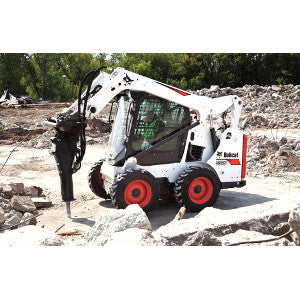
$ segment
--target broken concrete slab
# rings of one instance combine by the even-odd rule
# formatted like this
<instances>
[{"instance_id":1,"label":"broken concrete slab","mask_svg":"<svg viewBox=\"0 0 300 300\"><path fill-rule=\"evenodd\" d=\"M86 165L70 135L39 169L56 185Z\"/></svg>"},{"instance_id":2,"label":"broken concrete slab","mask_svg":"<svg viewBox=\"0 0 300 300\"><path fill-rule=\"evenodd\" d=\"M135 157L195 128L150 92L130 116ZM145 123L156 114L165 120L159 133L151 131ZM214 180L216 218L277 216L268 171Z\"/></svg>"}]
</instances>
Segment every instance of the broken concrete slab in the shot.
<instances>
[{"instance_id":1,"label":"broken concrete slab","mask_svg":"<svg viewBox=\"0 0 300 300\"><path fill-rule=\"evenodd\" d=\"M30 226L25 226L15 230L9 231L3 232L5 233L0 233L0 246L59 246L64 245L62 238L53 232L47 229L38 226L28 225Z\"/></svg>"},{"instance_id":2,"label":"broken concrete slab","mask_svg":"<svg viewBox=\"0 0 300 300\"><path fill-rule=\"evenodd\" d=\"M8 185L12 188L14 195L23 195L24 193L24 184L22 183L9 183Z\"/></svg>"},{"instance_id":3,"label":"broken concrete slab","mask_svg":"<svg viewBox=\"0 0 300 300\"><path fill-rule=\"evenodd\" d=\"M210 90L211 92L215 92L220 90L220 87L217 85L211 85Z\"/></svg>"},{"instance_id":4,"label":"broken concrete slab","mask_svg":"<svg viewBox=\"0 0 300 300\"><path fill-rule=\"evenodd\" d=\"M0 207L0 227L3 223L4 225L5 219L5 214L4 210Z\"/></svg>"},{"instance_id":5,"label":"broken concrete slab","mask_svg":"<svg viewBox=\"0 0 300 300\"><path fill-rule=\"evenodd\" d=\"M52 206L53 205L51 201L47 199L45 198L47 197L32 197L31 199L37 209L42 208L47 208Z\"/></svg>"},{"instance_id":6,"label":"broken concrete slab","mask_svg":"<svg viewBox=\"0 0 300 300\"><path fill-rule=\"evenodd\" d=\"M21 226L31 225L35 225L37 224L37 220L35 216L32 214L28 212L25 212L22 218L20 224L21 222Z\"/></svg>"},{"instance_id":7,"label":"broken concrete slab","mask_svg":"<svg viewBox=\"0 0 300 300\"><path fill-rule=\"evenodd\" d=\"M216 234L206 229L195 226L195 222L184 222L187 220L182 220L180 221L174 221L166 225L161 227L152 234L156 239L160 239L166 241L166 245L171 246L213 246L222 245L221 241Z\"/></svg>"},{"instance_id":8,"label":"broken concrete slab","mask_svg":"<svg viewBox=\"0 0 300 300\"><path fill-rule=\"evenodd\" d=\"M15 193L12 187L7 184L1 184L0 187L0 194L3 198L8 199L12 198L15 194Z\"/></svg>"},{"instance_id":9,"label":"broken concrete slab","mask_svg":"<svg viewBox=\"0 0 300 300\"><path fill-rule=\"evenodd\" d=\"M37 189L32 186L28 186L30 187L25 187L24 192L26 196L37 197L39 196L39 192L38 189Z\"/></svg>"},{"instance_id":10,"label":"broken concrete slab","mask_svg":"<svg viewBox=\"0 0 300 300\"><path fill-rule=\"evenodd\" d=\"M295 245L300 246L300 238L296 232L292 232L290 235L290 236L292 240L295 244Z\"/></svg>"},{"instance_id":11,"label":"broken concrete slab","mask_svg":"<svg viewBox=\"0 0 300 300\"><path fill-rule=\"evenodd\" d=\"M149 220L146 214L137 204L129 205L126 209L112 210L106 214L101 216L100 218L90 230L85 234L84 239L88 242L95 242L99 245L104 245L111 236L116 232L123 231L129 228L134 228L147 229L151 230L151 225Z\"/></svg>"},{"instance_id":12,"label":"broken concrete slab","mask_svg":"<svg viewBox=\"0 0 300 300\"><path fill-rule=\"evenodd\" d=\"M37 186L26 186L24 189L24 191L25 195L33 197L40 197L44 196L43 191L43 189Z\"/></svg>"},{"instance_id":13,"label":"broken concrete slab","mask_svg":"<svg viewBox=\"0 0 300 300\"><path fill-rule=\"evenodd\" d=\"M1 229L5 230L6 229L12 229L17 228L17 227L21 221L22 217L22 214L20 212L13 210L12 209L9 213L5 214L5 221L3 225L2 224Z\"/></svg>"},{"instance_id":14,"label":"broken concrete slab","mask_svg":"<svg viewBox=\"0 0 300 300\"><path fill-rule=\"evenodd\" d=\"M273 234L277 233L279 224L287 222L289 213L296 205L294 201L286 202L277 200L271 202L254 205L247 207L243 207L232 210L222 210L211 207L206 208L193 218L189 219L184 219L178 222L172 222L159 228L153 235L158 235L167 240L169 244L174 244L179 245L200 243L202 238L204 242L206 240L201 237L201 232L207 232L206 237L208 241L217 242L214 238L218 238L228 234L233 233L240 229L260 232L264 234ZM189 240L196 241L190 243Z\"/></svg>"},{"instance_id":15,"label":"broken concrete slab","mask_svg":"<svg viewBox=\"0 0 300 300\"><path fill-rule=\"evenodd\" d=\"M267 242L259 243L260 240L264 240L276 238L276 237L277 236L264 234L256 231L252 231L239 229L235 232L227 235L221 238L222 242L222 245L228 245L243 242L257 241L257 243L241 244L244 246L249 246L253 245L258 246L285 246L289 245L290 241L285 238L280 239L278 240Z\"/></svg>"},{"instance_id":16,"label":"broken concrete slab","mask_svg":"<svg viewBox=\"0 0 300 300\"><path fill-rule=\"evenodd\" d=\"M7 204L8 203L2 202L0 199L0 207L4 212L5 213L9 213L12 209L11 205Z\"/></svg>"},{"instance_id":17,"label":"broken concrete slab","mask_svg":"<svg viewBox=\"0 0 300 300\"><path fill-rule=\"evenodd\" d=\"M290 212L288 222L291 227L297 235L300 240L300 202L297 207L296 207Z\"/></svg>"},{"instance_id":18,"label":"broken concrete slab","mask_svg":"<svg viewBox=\"0 0 300 300\"><path fill-rule=\"evenodd\" d=\"M33 202L29 196L20 196L14 195L11 200L12 206L16 211L23 212L32 212L36 211L36 207Z\"/></svg>"},{"instance_id":19,"label":"broken concrete slab","mask_svg":"<svg viewBox=\"0 0 300 300\"><path fill-rule=\"evenodd\" d=\"M105 246L162 246L166 245L166 241L162 239L157 239L153 236L151 231L146 229L132 228L130 228L123 231L117 232L112 235L105 244Z\"/></svg>"},{"instance_id":20,"label":"broken concrete slab","mask_svg":"<svg viewBox=\"0 0 300 300\"><path fill-rule=\"evenodd\" d=\"M211 232L210 231L202 230L204 231L199 231L183 239L183 243L179 242L179 243L169 244L172 246L173 245L194 246L221 246L222 244L220 239Z\"/></svg>"}]
</instances>

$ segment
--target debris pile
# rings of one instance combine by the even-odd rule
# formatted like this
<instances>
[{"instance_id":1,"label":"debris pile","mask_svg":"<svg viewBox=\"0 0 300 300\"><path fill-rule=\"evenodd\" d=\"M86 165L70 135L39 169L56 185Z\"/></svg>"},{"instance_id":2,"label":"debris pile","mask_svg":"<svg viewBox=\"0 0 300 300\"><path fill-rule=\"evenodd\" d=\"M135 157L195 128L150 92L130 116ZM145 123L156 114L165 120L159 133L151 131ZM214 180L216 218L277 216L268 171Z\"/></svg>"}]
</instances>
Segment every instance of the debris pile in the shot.
<instances>
[{"instance_id":1,"label":"debris pile","mask_svg":"<svg viewBox=\"0 0 300 300\"><path fill-rule=\"evenodd\" d=\"M242 98L244 103L243 114L240 121L243 129L250 128L300 128L300 85L295 85L290 84L288 85L277 85L267 86L249 85L239 88L220 88L217 86L212 86L211 89L203 89L192 92L202 96L207 96L212 98L230 95L236 95Z\"/></svg>"},{"instance_id":2,"label":"debris pile","mask_svg":"<svg viewBox=\"0 0 300 300\"><path fill-rule=\"evenodd\" d=\"M47 200L41 188L36 186L26 186L22 183L12 183L8 184L0 184L0 231L11 229L15 229L21 226L32 225L36 225L37 223L36 217L37 213L37 209L48 207L52 205L51 201Z\"/></svg>"},{"instance_id":3,"label":"debris pile","mask_svg":"<svg viewBox=\"0 0 300 300\"><path fill-rule=\"evenodd\" d=\"M263 173L269 175L275 176L281 173L291 172L295 172L300 171L300 139L294 138L287 138L283 137L279 140L272 139L265 136L251 135L249 132L248 137L247 165L247 169L252 173Z\"/></svg>"},{"instance_id":4,"label":"debris pile","mask_svg":"<svg viewBox=\"0 0 300 300\"><path fill-rule=\"evenodd\" d=\"M32 98L27 96L22 96L16 97L9 93L6 89L0 99L0 105L8 106L12 105L29 104L51 103L50 102L49 100L35 99Z\"/></svg>"},{"instance_id":5,"label":"debris pile","mask_svg":"<svg viewBox=\"0 0 300 300\"><path fill-rule=\"evenodd\" d=\"M113 209L102 215L90 229L83 235L81 240L77 240L77 245L86 246L191 246L220 246L237 245L288 246L300 245L300 206L297 200L290 201L276 200L276 205L271 202L225 210L212 207L206 208L192 217L179 220L176 219L154 231L145 212L136 204L131 205L124 209ZM0 245L64 245L64 235L37 226L27 225L16 230L0 232ZM18 210L20 205L22 211L32 211L32 204L29 204L28 199L23 198L22 202L18 204ZM2 223L7 214L4 208L0 208L0 219ZM23 213L16 211L16 215Z\"/></svg>"},{"instance_id":6,"label":"debris pile","mask_svg":"<svg viewBox=\"0 0 300 300\"><path fill-rule=\"evenodd\" d=\"M98 118L93 119L89 120L88 125L86 129L86 133L87 137L86 136L87 143L88 145L99 144L107 144L109 139L109 135L111 131L111 125L108 123Z\"/></svg>"}]
</instances>

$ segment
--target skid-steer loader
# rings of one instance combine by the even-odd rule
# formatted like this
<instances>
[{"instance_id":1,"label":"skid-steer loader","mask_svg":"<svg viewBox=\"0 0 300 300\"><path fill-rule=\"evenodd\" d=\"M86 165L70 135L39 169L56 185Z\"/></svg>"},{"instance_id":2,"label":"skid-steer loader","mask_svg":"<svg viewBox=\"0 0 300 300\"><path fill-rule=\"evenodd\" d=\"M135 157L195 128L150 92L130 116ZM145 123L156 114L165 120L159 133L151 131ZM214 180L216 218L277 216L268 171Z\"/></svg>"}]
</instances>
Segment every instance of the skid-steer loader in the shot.
<instances>
[{"instance_id":1,"label":"skid-steer loader","mask_svg":"<svg viewBox=\"0 0 300 300\"><path fill-rule=\"evenodd\" d=\"M62 198L67 204L67 210L70 215L70 201L74 201L72 175L79 169L86 149L85 132L88 119L96 117L108 103L116 107L106 158L101 160L94 154L97 161L91 169L89 176L89 184L92 191L99 197L110 198L115 206L122 208L132 204L137 204L146 211L151 210L164 195L174 195L178 203L191 211L198 211L215 203L219 195L220 189L245 186L247 137L238 127L243 101L237 96L233 95L216 98L210 98L194 94L120 68L113 70L104 66L87 74L82 81L77 100L68 108L54 118L47 119L46 123L54 126L57 132L56 136L52 139L52 152L55 157L60 176ZM82 92L84 84L88 84L86 90ZM230 111L231 117L226 114ZM109 72L103 70L108 68Z\"/></svg>"}]
</instances>

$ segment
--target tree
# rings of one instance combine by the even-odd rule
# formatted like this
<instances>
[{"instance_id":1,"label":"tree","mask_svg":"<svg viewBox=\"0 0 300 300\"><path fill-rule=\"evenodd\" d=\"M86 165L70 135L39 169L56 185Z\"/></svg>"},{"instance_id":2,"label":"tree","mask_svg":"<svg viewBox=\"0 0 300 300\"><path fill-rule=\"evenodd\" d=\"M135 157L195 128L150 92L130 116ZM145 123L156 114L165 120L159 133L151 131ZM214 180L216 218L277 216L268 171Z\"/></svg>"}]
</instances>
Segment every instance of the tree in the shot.
<instances>
[{"instance_id":1,"label":"tree","mask_svg":"<svg viewBox=\"0 0 300 300\"><path fill-rule=\"evenodd\" d=\"M61 54L49 53L38 53L36 54L32 54L27 61L27 67L25 76L22 79L22 83L29 95L36 98L40 98L47 99L55 101L68 101L73 100L76 96L75 90L71 80L63 71L61 67Z\"/></svg>"},{"instance_id":2,"label":"tree","mask_svg":"<svg viewBox=\"0 0 300 300\"><path fill-rule=\"evenodd\" d=\"M23 53L0 53L0 93L2 94L5 89L8 89L10 93L16 95L20 95L25 92L25 88L21 84L21 79L24 75L26 59L27 59L27 55Z\"/></svg>"},{"instance_id":3,"label":"tree","mask_svg":"<svg viewBox=\"0 0 300 300\"><path fill-rule=\"evenodd\" d=\"M28 93L31 97L47 99L58 101L71 101L77 98L80 81L86 73L104 65L111 66L115 68L119 66L140 74L185 90L196 90L213 85L236 87L248 84L270 85L275 84L300 84L300 54L279 53L131 53L127 54L121 53L38 53L29 55L22 53L1 53L0 58L0 92L7 88L14 95Z\"/></svg>"}]
</instances>

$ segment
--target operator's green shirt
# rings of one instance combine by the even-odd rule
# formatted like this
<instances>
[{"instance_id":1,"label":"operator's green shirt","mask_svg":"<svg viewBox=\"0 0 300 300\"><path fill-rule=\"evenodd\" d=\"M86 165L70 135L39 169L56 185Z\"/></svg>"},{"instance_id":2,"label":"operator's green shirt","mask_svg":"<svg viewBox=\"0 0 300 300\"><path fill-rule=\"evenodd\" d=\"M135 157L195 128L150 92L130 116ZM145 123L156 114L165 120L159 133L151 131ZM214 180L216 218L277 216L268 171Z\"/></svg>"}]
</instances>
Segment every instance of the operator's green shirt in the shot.
<instances>
[{"instance_id":1,"label":"operator's green shirt","mask_svg":"<svg viewBox=\"0 0 300 300\"><path fill-rule=\"evenodd\" d=\"M160 128L158 126L155 130L155 126L159 120L163 124L164 124L162 120L159 117L151 122L145 122L145 130L144 137L148 139L152 139L156 137L157 133L158 133Z\"/></svg>"}]
</instances>

